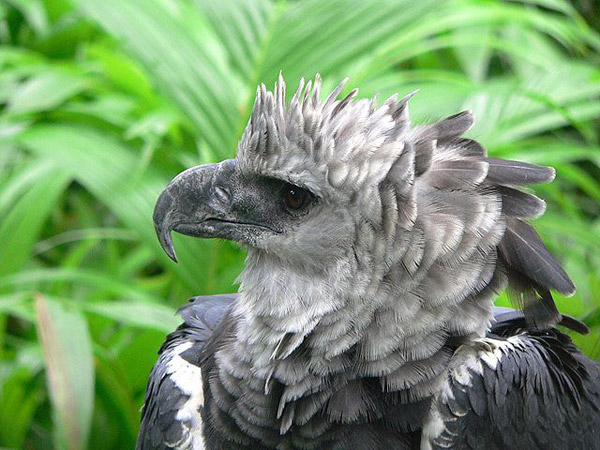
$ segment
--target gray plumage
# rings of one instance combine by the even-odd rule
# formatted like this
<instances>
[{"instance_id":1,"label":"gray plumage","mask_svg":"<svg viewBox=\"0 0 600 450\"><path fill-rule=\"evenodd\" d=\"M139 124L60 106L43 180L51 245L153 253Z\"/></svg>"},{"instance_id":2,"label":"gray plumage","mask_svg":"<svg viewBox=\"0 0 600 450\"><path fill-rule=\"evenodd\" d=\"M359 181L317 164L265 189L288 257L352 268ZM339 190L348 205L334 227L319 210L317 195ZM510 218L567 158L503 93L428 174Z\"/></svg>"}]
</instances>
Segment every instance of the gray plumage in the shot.
<instances>
[{"instance_id":1,"label":"gray plumage","mask_svg":"<svg viewBox=\"0 0 600 450\"><path fill-rule=\"evenodd\" d=\"M544 448L543 442L556 442L557 448L587 448L590 443L600 447L598 410L600 406L598 365L581 356L565 336L552 327L560 322L583 332L586 326L557 312L550 290L572 295L574 285L526 220L543 214L545 203L517 186L552 181L554 169L524 163L488 158L478 142L460 137L473 124L470 112L462 112L434 124L412 127L408 115L408 99L390 98L379 107L374 100L355 99L357 90L338 101L344 82L322 101L320 78L301 84L288 105L285 100L285 84L281 76L273 92L259 86L255 105L234 160L189 169L175 178L158 199L154 219L161 246L175 260L171 230L194 236L232 239L249 248L237 300L227 297L227 308L214 309L215 300L203 300L183 310L185 324L167 340L149 383L138 448L281 449ZM512 296L525 314L506 313L494 323L493 298L508 284ZM530 417L529 407L535 404L539 414ZM514 413L520 420L507 419L504 414Z\"/></svg>"}]
</instances>

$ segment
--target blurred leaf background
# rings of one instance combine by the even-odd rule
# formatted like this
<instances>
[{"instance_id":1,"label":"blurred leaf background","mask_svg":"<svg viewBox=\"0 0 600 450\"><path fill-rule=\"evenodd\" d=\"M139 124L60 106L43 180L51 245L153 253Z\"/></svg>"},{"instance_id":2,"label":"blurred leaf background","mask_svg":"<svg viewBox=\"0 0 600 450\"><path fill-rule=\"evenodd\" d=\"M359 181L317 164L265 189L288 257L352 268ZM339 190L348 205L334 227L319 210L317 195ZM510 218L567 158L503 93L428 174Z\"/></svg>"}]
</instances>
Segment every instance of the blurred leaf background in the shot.
<instances>
[{"instance_id":1,"label":"blurred leaf background","mask_svg":"<svg viewBox=\"0 0 600 450\"><path fill-rule=\"evenodd\" d=\"M470 135L480 140L492 155L556 166L558 176L553 184L534 188L548 203L548 213L535 223L546 241L567 268L579 288L572 299L557 297L561 310L584 319L592 329L590 336L574 338L589 356L600 359L600 55L599 13L593 1L535 0L358 1L186 0L0 0L0 447L15 449L126 449L134 446L147 377L165 334L179 324L174 312L191 294L231 292L243 262L243 251L230 243L175 237L181 264L175 265L160 251L150 219L155 198L170 179L184 168L233 156L251 108L257 83L272 85L281 69L292 90L300 78L322 73L327 89L349 75L349 88L360 86L362 96L420 91L410 104L415 122L431 121L470 107L478 120Z\"/></svg>"}]
</instances>

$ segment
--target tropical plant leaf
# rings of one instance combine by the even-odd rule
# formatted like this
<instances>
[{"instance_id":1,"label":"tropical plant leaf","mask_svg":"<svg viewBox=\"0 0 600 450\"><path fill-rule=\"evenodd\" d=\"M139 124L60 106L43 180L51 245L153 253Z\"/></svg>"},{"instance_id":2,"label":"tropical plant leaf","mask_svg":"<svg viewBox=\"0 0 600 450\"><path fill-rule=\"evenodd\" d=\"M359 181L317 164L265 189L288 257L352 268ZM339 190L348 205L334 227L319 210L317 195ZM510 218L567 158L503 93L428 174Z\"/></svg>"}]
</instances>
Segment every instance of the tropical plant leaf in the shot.
<instances>
[{"instance_id":1,"label":"tropical plant leaf","mask_svg":"<svg viewBox=\"0 0 600 450\"><path fill-rule=\"evenodd\" d=\"M103 272L99 272L88 269L78 268L60 268L36 269L27 271L23 270L18 273L6 276L0 277L0 289L6 287L11 287L23 292L28 288L31 293L35 288L40 289L45 285L60 282L67 282L80 285L86 285L92 287L108 296L114 297L125 298L131 301L152 302L159 300L151 294L130 284L119 281L107 275Z\"/></svg>"},{"instance_id":2,"label":"tropical plant leaf","mask_svg":"<svg viewBox=\"0 0 600 450\"><path fill-rule=\"evenodd\" d=\"M161 304L144 302L112 301L114 302L96 302L82 305L85 310L113 319L124 324L156 330L168 333L176 329L181 324L182 320L177 318L174 310Z\"/></svg>"},{"instance_id":3,"label":"tropical plant leaf","mask_svg":"<svg viewBox=\"0 0 600 450\"><path fill-rule=\"evenodd\" d=\"M70 180L70 173L62 168L55 166L45 176L37 180L16 202L9 211L0 221L0 264L0 275L16 272L24 265L30 256L42 226L52 211L56 207L56 203Z\"/></svg>"},{"instance_id":4,"label":"tropical plant leaf","mask_svg":"<svg viewBox=\"0 0 600 450\"><path fill-rule=\"evenodd\" d=\"M124 3L118 0L96 1L76 0L83 11L124 42L128 49L149 69L154 81L165 94L176 103L182 112L194 126L196 131L207 141L212 151L219 156L230 155L234 148L234 134L237 116L236 78L227 70L222 48L207 30L206 20L194 9L184 3L148 2L144 0L132 0Z\"/></svg>"},{"instance_id":5,"label":"tropical plant leaf","mask_svg":"<svg viewBox=\"0 0 600 450\"><path fill-rule=\"evenodd\" d=\"M260 62L264 60L267 55L267 48L271 38L272 24L277 18L284 7L275 5L269 0L250 0L241 2L236 0L210 0L206 1L194 0L195 5L204 13L210 24L213 31L227 53L227 63L241 74L244 80L257 80L259 76Z\"/></svg>"},{"instance_id":6,"label":"tropical plant leaf","mask_svg":"<svg viewBox=\"0 0 600 450\"><path fill-rule=\"evenodd\" d=\"M36 410L42 402L43 398L43 392L39 389L31 389L29 386L35 373L25 367L17 365L6 377L0 375L0 442L10 448L23 448L23 444L25 440L29 425L35 414Z\"/></svg>"},{"instance_id":7,"label":"tropical plant leaf","mask_svg":"<svg viewBox=\"0 0 600 450\"><path fill-rule=\"evenodd\" d=\"M60 71L56 70L50 71L46 70L25 81L19 86L17 86L8 102L8 112L11 114L20 114L36 112L47 110L57 106L73 96L83 91L89 83L85 77L79 76L67 71Z\"/></svg>"},{"instance_id":8,"label":"tropical plant leaf","mask_svg":"<svg viewBox=\"0 0 600 450\"><path fill-rule=\"evenodd\" d=\"M48 386L55 412L56 440L57 448L65 448L69 450L78 450L86 448L92 416L94 400L94 371L91 341L84 317L78 311L66 309L57 302L38 295L35 302L38 332L44 353Z\"/></svg>"}]
</instances>

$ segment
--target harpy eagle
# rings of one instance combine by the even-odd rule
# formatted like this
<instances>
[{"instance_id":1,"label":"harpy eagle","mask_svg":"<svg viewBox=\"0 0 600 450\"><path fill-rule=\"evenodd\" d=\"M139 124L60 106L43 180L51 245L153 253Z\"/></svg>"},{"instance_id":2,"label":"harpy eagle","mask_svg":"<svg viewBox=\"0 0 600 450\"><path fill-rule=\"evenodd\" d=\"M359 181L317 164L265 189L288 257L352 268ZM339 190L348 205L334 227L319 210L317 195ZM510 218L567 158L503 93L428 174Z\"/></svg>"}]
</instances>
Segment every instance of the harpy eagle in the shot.
<instances>
[{"instance_id":1,"label":"harpy eagle","mask_svg":"<svg viewBox=\"0 0 600 450\"><path fill-rule=\"evenodd\" d=\"M159 196L154 215L155 228L165 253L176 260L170 231L192 236L234 240L248 248L246 266L240 277L240 294L194 298L179 311L185 322L167 337L149 380L137 449L358 449L600 449L600 366L582 355L567 336L553 327L559 323L583 333L586 325L557 312L550 290L572 295L575 286L526 220L544 214L545 202L519 187L553 180L553 168L487 157L480 143L460 136L472 125L472 115L465 111L430 125L410 126L407 104L411 94L398 101L395 95L379 106L375 99L356 99L357 89L339 100L344 81L322 100L320 78L301 84L288 105L281 75L273 91L258 87L255 105L234 159L192 168L178 175ZM506 285L524 311L493 308L493 300Z\"/></svg>"}]
</instances>

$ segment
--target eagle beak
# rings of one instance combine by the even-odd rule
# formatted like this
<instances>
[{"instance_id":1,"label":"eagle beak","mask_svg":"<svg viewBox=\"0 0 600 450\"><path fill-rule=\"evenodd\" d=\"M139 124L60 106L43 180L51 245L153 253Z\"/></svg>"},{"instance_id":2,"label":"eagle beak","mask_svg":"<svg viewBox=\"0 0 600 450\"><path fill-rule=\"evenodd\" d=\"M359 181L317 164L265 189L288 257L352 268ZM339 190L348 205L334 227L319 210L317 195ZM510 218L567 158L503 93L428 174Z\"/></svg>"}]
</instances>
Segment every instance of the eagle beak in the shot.
<instances>
[{"instance_id":1,"label":"eagle beak","mask_svg":"<svg viewBox=\"0 0 600 450\"><path fill-rule=\"evenodd\" d=\"M193 167L181 173L174 178L159 196L154 210L153 219L156 232L161 246L165 252L173 261L178 262L173 243L172 230L191 236L205 236L198 229L198 224L202 224L207 218L216 217L222 214L224 197L223 188L215 188L215 179L220 177L224 172L231 172L230 167L234 161L230 160L217 164L210 164Z\"/></svg>"},{"instance_id":2,"label":"eagle beak","mask_svg":"<svg viewBox=\"0 0 600 450\"><path fill-rule=\"evenodd\" d=\"M189 236L204 238L216 238L234 241L244 245L259 245L266 236L282 234L285 223L280 219L281 211L278 194L282 182L259 177L249 178L239 170L235 158L216 164L210 164L193 167L176 176L160 195L156 204L153 217L155 229L161 246L165 252L173 261L177 262L171 233L173 231Z\"/></svg>"}]
</instances>

